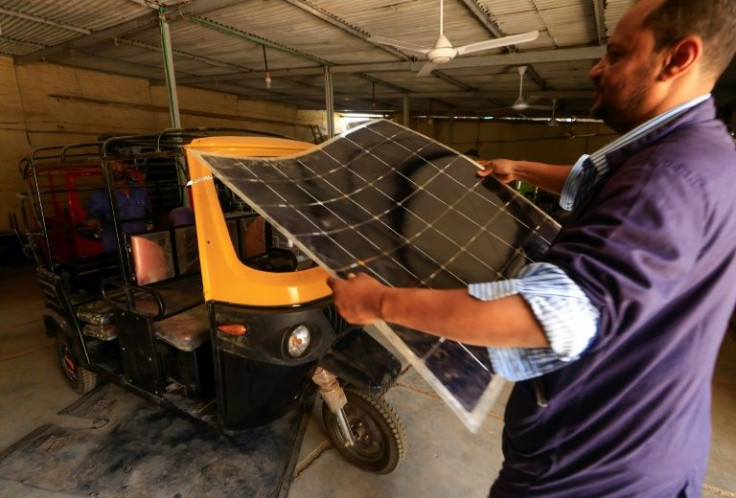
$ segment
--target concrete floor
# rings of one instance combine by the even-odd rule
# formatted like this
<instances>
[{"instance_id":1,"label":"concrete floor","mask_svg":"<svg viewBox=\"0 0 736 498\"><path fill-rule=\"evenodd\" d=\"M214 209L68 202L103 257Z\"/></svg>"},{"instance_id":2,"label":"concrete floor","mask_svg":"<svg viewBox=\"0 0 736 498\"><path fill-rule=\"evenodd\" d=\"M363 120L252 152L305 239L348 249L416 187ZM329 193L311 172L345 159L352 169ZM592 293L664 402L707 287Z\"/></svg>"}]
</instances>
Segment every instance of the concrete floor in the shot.
<instances>
[{"instance_id":1,"label":"concrete floor","mask_svg":"<svg viewBox=\"0 0 736 498\"><path fill-rule=\"evenodd\" d=\"M410 367L386 396L404 422L409 443L406 459L396 471L388 475L374 475L360 471L343 461L327 441L316 410L309 423L288 498L339 497L370 498L420 496L424 498L467 497L485 497L501 463L500 441L504 393L477 434L470 433ZM69 426L70 418L56 414L79 398L67 387L57 369L53 340L46 338L41 319L43 305L30 266L0 268L0 372L0 452L39 426L51 423ZM703 491L704 498L736 497L736 380L736 334L728 334L724 343L714 381L713 441L707 483ZM0 497L54 498L76 496L30 486L21 482L0 478ZM149 496L183 496L166 482ZM128 496L119 490L108 490L93 496ZM212 496L220 496L214 488Z\"/></svg>"}]
</instances>

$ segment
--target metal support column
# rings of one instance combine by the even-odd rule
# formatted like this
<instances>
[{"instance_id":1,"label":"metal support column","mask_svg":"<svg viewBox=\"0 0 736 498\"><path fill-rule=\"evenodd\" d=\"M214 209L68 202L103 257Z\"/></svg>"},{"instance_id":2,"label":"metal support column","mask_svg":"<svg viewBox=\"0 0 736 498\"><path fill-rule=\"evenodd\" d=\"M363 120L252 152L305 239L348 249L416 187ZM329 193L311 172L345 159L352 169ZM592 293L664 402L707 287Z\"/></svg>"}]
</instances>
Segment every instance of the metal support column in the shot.
<instances>
[{"instance_id":1,"label":"metal support column","mask_svg":"<svg viewBox=\"0 0 736 498\"><path fill-rule=\"evenodd\" d=\"M330 66L324 65L325 89L325 103L327 127L327 134L328 138L332 138L335 134L334 117L334 97L332 77Z\"/></svg>"},{"instance_id":2,"label":"metal support column","mask_svg":"<svg viewBox=\"0 0 736 498\"><path fill-rule=\"evenodd\" d=\"M177 91L174 67L173 55L171 49L171 41L169 27L165 15L165 10L162 6L158 11L159 15L159 24L161 36L161 43L166 83L169 102L169 109L172 128L181 128Z\"/></svg>"},{"instance_id":3,"label":"metal support column","mask_svg":"<svg viewBox=\"0 0 736 498\"><path fill-rule=\"evenodd\" d=\"M181 128L181 124L176 81L171 40L169 26L165 14L165 8L161 7L158 11L159 23L161 38L161 44L165 77L166 81L171 127L177 129ZM180 199L183 206L190 206L190 198L185 187L188 180L186 170L186 165L182 157L177 157L177 178L180 190Z\"/></svg>"}]
</instances>

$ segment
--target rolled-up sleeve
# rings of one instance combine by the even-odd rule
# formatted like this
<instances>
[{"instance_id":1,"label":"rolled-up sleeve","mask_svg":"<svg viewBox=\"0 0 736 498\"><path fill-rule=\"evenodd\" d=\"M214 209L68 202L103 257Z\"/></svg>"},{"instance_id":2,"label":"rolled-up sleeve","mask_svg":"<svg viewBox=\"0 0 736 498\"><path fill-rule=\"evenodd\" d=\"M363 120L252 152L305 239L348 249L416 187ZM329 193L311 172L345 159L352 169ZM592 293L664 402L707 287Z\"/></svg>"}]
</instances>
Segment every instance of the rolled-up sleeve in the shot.
<instances>
[{"instance_id":1,"label":"rolled-up sleeve","mask_svg":"<svg viewBox=\"0 0 736 498\"><path fill-rule=\"evenodd\" d=\"M515 381L533 378L558 369L579 358L594 340L598 323L599 313L579 286L567 276L565 272L555 265L548 263L535 263L527 266L520 273L518 278L494 282L471 284L468 289L471 296L484 301L518 294L522 296L529 305L534 315L541 325L550 344L550 348L489 348L489 354L495 371L504 378Z\"/></svg>"},{"instance_id":2,"label":"rolled-up sleeve","mask_svg":"<svg viewBox=\"0 0 736 498\"><path fill-rule=\"evenodd\" d=\"M573 166L564 183L559 202L560 207L565 210L571 211L574 207L577 194L582 182L583 170L583 162L590 157L584 153L576 162Z\"/></svg>"}]
</instances>

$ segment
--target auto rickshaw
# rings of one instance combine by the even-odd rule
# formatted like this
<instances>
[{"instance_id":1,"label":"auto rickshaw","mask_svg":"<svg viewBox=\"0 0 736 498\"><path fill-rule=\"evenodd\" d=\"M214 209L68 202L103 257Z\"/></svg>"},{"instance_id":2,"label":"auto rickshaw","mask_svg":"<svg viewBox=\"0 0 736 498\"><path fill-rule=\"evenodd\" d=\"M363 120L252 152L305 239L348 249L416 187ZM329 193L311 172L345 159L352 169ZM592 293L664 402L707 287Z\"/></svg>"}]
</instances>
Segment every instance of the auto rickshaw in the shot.
<instances>
[{"instance_id":1,"label":"auto rickshaw","mask_svg":"<svg viewBox=\"0 0 736 498\"><path fill-rule=\"evenodd\" d=\"M45 303L44 321L48 335L56 338L60 369L70 387L81 394L92 391L102 379L111 381L155 403L201 421L227 435L271 423L293 410L318 389L323 399L322 415L328 437L342 456L364 471L391 473L405 456L406 438L402 424L392 407L382 397L400 373L401 362L361 329L345 322L333 307L325 273L211 176L203 165L184 161L183 146L193 139L213 135L215 130L172 130L149 136L111 137L97 142L35 149L19 166L27 187L21 221L14 217L13 226L21 234L25 249L34 258ZM146 220L130 220L120 208L112 164L123 161L129 188L144 188L150 205ZM251 155L274 156L302 151L312 145L280 137L246 133ZM87 206L101 191L110 206L110 221L104 228L114 237L114 250L105 250L101 233L89 229ZM186 188L187 173L191 176L191 189Z\"/></svg>"}]
</instances>

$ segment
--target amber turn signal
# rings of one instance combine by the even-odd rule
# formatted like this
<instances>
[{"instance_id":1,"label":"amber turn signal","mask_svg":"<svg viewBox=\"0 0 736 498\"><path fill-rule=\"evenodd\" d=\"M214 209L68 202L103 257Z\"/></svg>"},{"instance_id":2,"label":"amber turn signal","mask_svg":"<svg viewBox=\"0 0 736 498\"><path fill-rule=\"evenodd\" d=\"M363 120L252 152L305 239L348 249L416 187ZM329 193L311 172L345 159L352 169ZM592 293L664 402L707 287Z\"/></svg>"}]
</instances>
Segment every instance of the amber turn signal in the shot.
<instances>
[{"instance_id":1,"label":"amber turn signal","mask_svg":"<svg viewBox=\"0 0 736 498\"><path fill-rule=\"evenodd\" d=\"M226 334L234 336L241 336L245 335L247 330L245 324L224 324L222 325L218 325L218 330Z\"/></svg>"}]
</instances>

